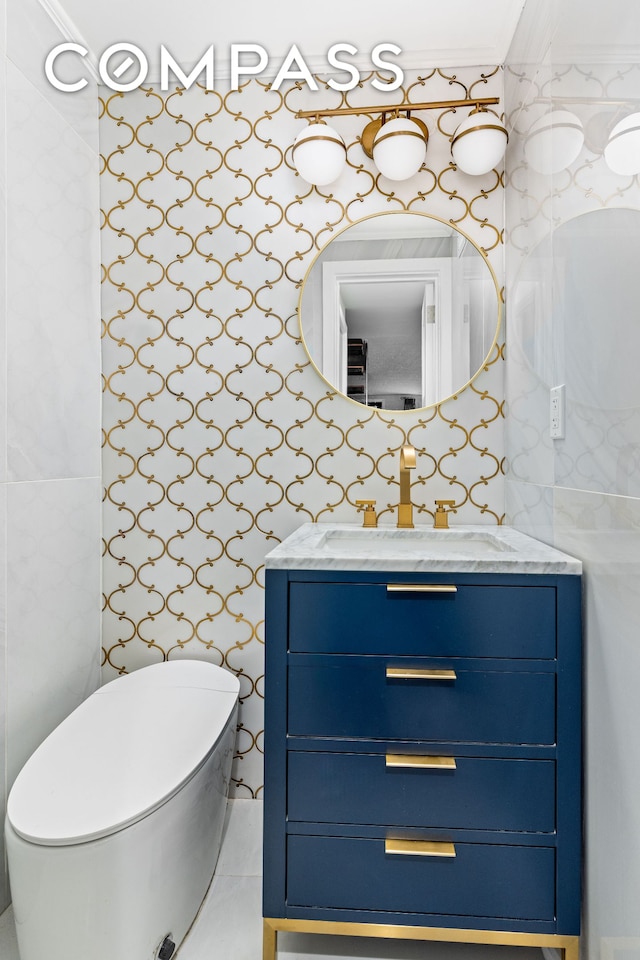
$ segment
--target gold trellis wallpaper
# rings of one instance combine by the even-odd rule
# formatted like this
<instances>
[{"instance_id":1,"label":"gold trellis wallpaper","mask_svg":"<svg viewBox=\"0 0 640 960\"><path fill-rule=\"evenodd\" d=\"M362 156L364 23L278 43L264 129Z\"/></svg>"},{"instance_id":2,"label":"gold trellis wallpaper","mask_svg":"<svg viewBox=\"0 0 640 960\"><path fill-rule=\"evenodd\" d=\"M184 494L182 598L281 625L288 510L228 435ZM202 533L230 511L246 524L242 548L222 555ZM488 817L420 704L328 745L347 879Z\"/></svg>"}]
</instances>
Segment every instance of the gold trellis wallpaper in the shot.
<instances>
[{"instance_id":1,"label":"gold trellis wallpaper","mask_svg":"<svg viewBox=\"0 0 640 960\"><path fill-rule=\"evenodd\" d=\"M104 423L104 680L165 658L202 658L221 664L241 676L241 710L234 775L235 796L259 796L262 782L263 574L265 553L305 520L356 520L355 499L375 497L387 523L398 500L398 450L407 439L419 451L412 492L417 523L431 523L434 498L455 499L457 523L500 523L503 516L503 338L473 385L439 407L397 414L361 406L333 393L311 366L299 338L297 303L302 280L313 257L337 229L368 214L405 209L430 213L456 224L485 251L501 284L503 273L503 181L500 171L476 179L460 174L450 162L449 137L466 113L421 113L431 132L425 166L412 180L395 184L379 176L357 142L366 118L348 117L335 121L348 144L348 169L333 186L312 188L298 177L291 161L291 143L303 124L294 114L304 108L379 103L380 97L366 81L345 95L326 87L315 94L299 83L277 93L257 79L232 92L176 89L164 94L151 87L124 95L107 93L101 103ZM499 68L428 71L405 78L405 88L387 96L390 102L502 96L503 77Z\"/></svg>"}]
</instances>

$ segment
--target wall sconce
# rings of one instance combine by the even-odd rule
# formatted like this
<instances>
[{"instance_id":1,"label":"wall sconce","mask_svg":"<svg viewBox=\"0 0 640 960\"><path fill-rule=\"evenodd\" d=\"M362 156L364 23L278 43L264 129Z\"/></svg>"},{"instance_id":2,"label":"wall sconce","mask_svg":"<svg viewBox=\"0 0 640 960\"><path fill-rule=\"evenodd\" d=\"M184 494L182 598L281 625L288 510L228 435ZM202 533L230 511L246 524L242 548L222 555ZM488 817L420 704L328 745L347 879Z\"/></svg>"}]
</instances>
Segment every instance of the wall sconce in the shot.
<instances>
[{"instance_id":1,"label":"wall sconce","mask_svg":"<svg viewBox=\"0 0 640 960\"><path fill-rule=\"evenodd\" d=\"M346 146L340 134L322 120L318 119L300 132L294 142L292 155L296 168L303 179L310 183L318 185L326 185L337 179L343 169L346 158Z\"/></svg>"},{"instance_id":2,"label":"wall sconce","mask_svg":"<svg viewBox=\"0 0 640 960\"><path fill-rule=\"evenodd\" d=\"M451 143L451 153L456 166L468 175L481 175L495 168L504 156L508 140L507 130L494 115L478 107L458 127L454 133Z\"/></svg>"},{"instance_id":3,"label":"wall sconce","mask_svg":"<svg viewBox=\"0 0 640 960\"><path fill-rule=\"evenodd\" d=\"M422 121L413 119L408 115L403 118L398 116L388 121L372 121L363 132L362 141L364 152L372 158L380 173L391 180L400 181L408 179L418 172L425 158L428 139L428 129ZM365 144L369 139L364 135L368 131L374 133L371 153Z\"/></svg>"},{"instance_id":4,"label":"wall sconce","mask_svg":"<svg viewBox=\"0 0 640 960\"><path fill-rule=\"evenodd\" d=\"M295 139L292 154L295 167L303 179L314 185L327 185L338 178L346 162L346 146L340 134L327 125L323 118L356 115L378 116L366 124L360 139L365 154L372 159L381 174L391 180L400 181L408 179L418 172L424 162L429 134L424 122L411 116L412 112L431 109L454 110L459 107L474 107L472 114L460 124L451 139L452 161L465 173L480 175L491 171L503 158L508 138L507 131L495 115L486 110L487 106L500 103L498 97L422 103L403 103L396 106L348 107L316 111L299 111L295 117L312 121Z\"/></svg>"},{"instance_id":5,"label":"wall sconce","mask_svg":"<svg viewBox=\"0 0 640 960\"><path fill-rule=\"evenodd\" d=\"M580 119L571 111L556 109L538 118L531 126L524 147L526 160L535 171L542 174L556 173L570 166L580 153L584 142L584 130Z\"/></svg>"},{"instance_id":6,"label":"wall sconce","mask_svg":"<svg viewBox=\"0 0 640 960\"><path fill-rule=\"evenodd\" d=\"M621 175L634 175L640 173L640 113L633 113L617 123L612 129L603 152L605 161L612 172Z\"/></svg>"}]
</instances>

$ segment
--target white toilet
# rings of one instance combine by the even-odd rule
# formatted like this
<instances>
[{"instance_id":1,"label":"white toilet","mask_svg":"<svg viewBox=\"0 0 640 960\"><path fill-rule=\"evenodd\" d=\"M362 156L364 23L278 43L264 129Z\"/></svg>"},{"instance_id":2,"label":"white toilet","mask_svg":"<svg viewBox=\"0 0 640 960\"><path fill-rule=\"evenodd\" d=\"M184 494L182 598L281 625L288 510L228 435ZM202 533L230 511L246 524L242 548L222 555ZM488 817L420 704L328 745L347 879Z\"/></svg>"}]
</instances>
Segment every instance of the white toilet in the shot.
<instances>
[{"instance_id":1,"label":"white toilet","mask_svg":"<svg viewBox=\"0 0 640 960\"><path fill-rule=\"evenodd\" d=\"M207 892L218 857L235 742L239 683L233 674L208 662L183 660L154 664L112 681L91 695L40 745L19 774L9 796L5 826L11 890L21 960L168 960L186 935Z\"/></svg>"}]
</instances>

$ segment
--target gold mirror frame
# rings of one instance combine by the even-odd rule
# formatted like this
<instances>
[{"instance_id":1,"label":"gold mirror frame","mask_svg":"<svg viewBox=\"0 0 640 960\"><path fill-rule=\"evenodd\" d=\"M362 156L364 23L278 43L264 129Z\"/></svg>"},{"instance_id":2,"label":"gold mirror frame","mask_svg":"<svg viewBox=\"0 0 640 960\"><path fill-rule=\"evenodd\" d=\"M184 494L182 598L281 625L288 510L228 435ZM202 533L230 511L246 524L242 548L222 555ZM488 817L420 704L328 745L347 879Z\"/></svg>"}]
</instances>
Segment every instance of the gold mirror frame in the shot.
<instances>
[{"instance_id":1,"label":"gold mirror frame","mask_svg":"<svg viewBox=\"0 0 640 960\"><path fill-rule=\"evenodd\" d=\"M475 381L478 376L485 370L496 347L502 325L503 307L500 289L496 275L486 254L467 233L454 224L438 216L420 211L404 210L393 210L371 214L348 223L337 231L315 255L304 276L299 295L297 310L301 341L310 363L320 377L332 391L354 405L371 409L375 408L350 397L342 391L326 377L314 359L304 334L302 310L302 302L310 275L329 245L353 227L380 217L391 217L399 215L411 215L440 223L459 235L477 251L489 272L495 289L496 301L496 321L493 339L481 363L469 379L447 395L426 405L409 409L382 408L382 413L407 413L414 414L419 411L428 410L457 396Z\"/></svg>"}]
</instances>

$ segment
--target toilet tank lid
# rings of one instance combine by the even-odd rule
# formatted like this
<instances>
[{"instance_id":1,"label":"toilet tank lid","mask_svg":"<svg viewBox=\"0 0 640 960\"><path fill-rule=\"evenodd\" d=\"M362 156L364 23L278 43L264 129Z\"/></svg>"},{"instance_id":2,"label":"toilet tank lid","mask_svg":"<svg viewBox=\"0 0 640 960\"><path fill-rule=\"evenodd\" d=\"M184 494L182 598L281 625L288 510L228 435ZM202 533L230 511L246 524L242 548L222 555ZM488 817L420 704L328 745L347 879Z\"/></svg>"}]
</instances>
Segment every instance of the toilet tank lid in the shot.
<instances>
[{"instance_id":1,"label":"toilet tank lid","mask_svg":"<svg viewBox=\"0 0 640 960\"><path fill-rule=\"evenodd\" d=\"M28 760L12 787L7 806L7 818L15 832L26 840L43 845L67 845L86 842L107 836L145 817L175 795L202 766L216 746L232 716L238 699L239 683L234 675L206 662L202 671L191 665L193 661L176 662L177 668L148 667L106 685L89 697L53 731Z\"/></svg>"}]
</instances>

